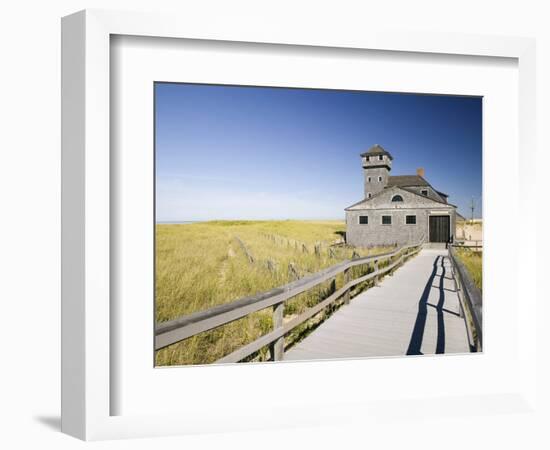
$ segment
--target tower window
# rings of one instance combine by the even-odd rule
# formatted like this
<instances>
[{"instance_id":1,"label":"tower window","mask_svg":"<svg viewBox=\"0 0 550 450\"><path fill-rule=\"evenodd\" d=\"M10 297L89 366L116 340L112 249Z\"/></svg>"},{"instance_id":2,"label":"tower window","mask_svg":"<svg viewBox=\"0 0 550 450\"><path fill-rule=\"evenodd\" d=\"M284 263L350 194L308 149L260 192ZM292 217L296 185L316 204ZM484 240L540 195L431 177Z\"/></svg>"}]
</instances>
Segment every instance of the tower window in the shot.
<instances>
[{"instance_id":1,"label":"tower window","mask_svg":"<svg viewBox=\"0 0 550 450\"><path fill-rule=\"evenodd\" d=\"M378 178L379 183L380 182L382 182L382 178L380 175Z\"/></svg>"},{"instance_id":2,"label":"tower window","mask_svg":"<svg viewBox=\"0 0 550 450\"><path fill-rule=\"evenodd\" d=\"M391 225L392 223L392 216L388 215L383 215L382 218L382 225Z\"/></svg>"},{"instance_id":3,"label":"tower window","mask_svg":"<svg viewBox=\"0 0 550 450\"><path fill-rule=\"evenodd\" d=\"M371 177L369 177L371 176L367 177L367 182L371 182Z\"/></svg>"},{"instance_id":4,"label":"tower window","mask_svg":"<svg viewBox=\"0 0 550 450\"><path fill-rule=\"evenodd\" d=\"M422 195L427 197L428 195L428 191L427 189L423 189L422 191L421 189L421 193Z\"/></svg>"},{"instance_id":5,"label":"tower window","mask_svg":"<svg viewBox=\"0 0 550 450\"><path fill-rule=\"evenodd\" d=\"M370 157L368 156L366 156L366 162L369 162L370 161Z\"/></svg>"},{"instance_id":6,"label":"tower window","mask_svg":"<svg viewBox=\"0 0 550 450\"><path fill-rule=\"evenodd\" d=\"M378 158L381 162L383 159L383 155L379 155Z\"/></svg>"},{"instance_id":7,"label":"tower window","mask_svg":"<svg viewBox=\"0 0 550 450\"><path fill-rule=\"evenodd\" d=\"M368 216L359 216L359 224L368 224Z\"/></svg>"},{"instance_id":8,"label":"tower window","mask_svg":"<svg viewBox=\"0 0 550 450\"><path fill-rule=\"evenodd\" d=\"M415 225L416 223L416 215L406 215L406 224L411 225Z\"/></svg>"},{"instance_id":9,"label":"tower window","mask_svg":"<svg viewBox=\"0 0 550 450\"><path fill-rule=\"evenodd\" d=\"M403 202L403 197L400 195L394 195L391 200L393 202Z\"/></svg>"},{"instance_id":10,"label":"tower window","mask_svg":"<svg viewBox=\"0 0 550 450\"><path fill-rule=\"evenodd\" d=\"M367 198L371 198L372 196L373 195L369 192L368 194L367 192Z\"/></svg>"}]
</instances>

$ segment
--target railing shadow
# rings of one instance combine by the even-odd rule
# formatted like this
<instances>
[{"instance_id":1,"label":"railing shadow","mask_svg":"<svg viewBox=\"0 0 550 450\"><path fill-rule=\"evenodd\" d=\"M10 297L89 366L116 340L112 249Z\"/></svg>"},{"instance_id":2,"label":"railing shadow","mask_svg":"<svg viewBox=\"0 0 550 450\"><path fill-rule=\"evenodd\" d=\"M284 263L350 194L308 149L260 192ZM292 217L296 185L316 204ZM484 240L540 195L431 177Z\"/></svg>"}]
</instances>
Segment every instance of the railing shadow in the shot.
<instances>
[{"instance_id":1,"label":"railing shadow","mask_svg":"<svg viewBox=\"0 0 550 450\"><path fill-rule=\"evenodd\" d=\"M426 324L428 310L428 306L435 307L437 314L437 329L436 354L444 353L445 349L445 333L444 314L447 310L444 308L445 298L445 293L444 282L446 270L444 264L444 257L438 255L433 264L433 270L426 284L418 304L418 311L406 355L419 355L423 354L421 351ZM437 305L428 304L429 295L432 287L438 288L439 292L439 297ZM438 266L441 260L442 273L439 277L439 286L433 286L434 280L437 275Z\"/></svg>"},{"instance_id":2,"label":"railing shadow","mask_svg":"<svg viewBox=\"0 0 550 450\"><path fill-rule=\"evenodd\" d=\"M444 263L446 258L442 256L441 261L442 272L441 274L439 286L439 299L438 303L436 307L437 315L437 321L438 327L436 349L435 354L441 354L445 352L445 335L444 312L445 294L444 285L445 275L446 271Z\"/></svg>"}]
</instances>

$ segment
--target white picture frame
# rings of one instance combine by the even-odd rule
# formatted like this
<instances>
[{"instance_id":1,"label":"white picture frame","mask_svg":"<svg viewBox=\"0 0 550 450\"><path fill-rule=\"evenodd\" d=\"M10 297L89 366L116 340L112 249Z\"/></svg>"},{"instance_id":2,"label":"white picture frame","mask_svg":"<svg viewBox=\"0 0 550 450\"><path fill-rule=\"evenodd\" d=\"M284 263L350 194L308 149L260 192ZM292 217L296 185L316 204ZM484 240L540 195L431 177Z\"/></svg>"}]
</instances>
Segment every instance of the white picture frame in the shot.
<instances>
[{"instance_id":1,"label":"white picture frame","mask_svg":"<svg viewBox=\"0 0 550 450\"><path fill-rule=\"evenodd\" d=\"M520 364L512 387L499 393L468 393L468 406L463 398L402 395L387 401L381 400L334 403L310 403L285 409L285 402L276 402L272 408L252 412L224 405L221 398L218 414L202 414L186 405L180 412L158 413L113 414L112 393L121 387L113 383L111 367L118 354L112 350L111 336L116 332L110 301L114 282L111 278L111 184L118 174L111 172L110 88L111 36L135 36L265 44L293 45L302 48L363 49L387 52L406 52L419 55L439 54L517 59L519 88L518 112L519 150L524 157L518 160L519 173L517 188L513 198L523 221L516 223L523 238L517 257L535 262L536 237L527 226L535 221L534 186L528 174L535 155L535 47L533 39L430 33L423 34L376 30L351 30L316 34L300 29L281 29L254 22L237 29L226 23L194 23L191 18L170 15L88 10L65 17L62 23L63 76L62 95L62 171L62 430L66 433L87 440L153 436L218 431L231 431L349 421L361 417L368 420L381 414L388 420L402 420L399 414L389 412L397 400L405 402L408 414L415 415L429 403L436 406L442 415L458 414L467 418L472 414L471 405L475 405L476 413L498 414L504 403L516 414L536 412L536 353L530 350L536 348L536 294L534 285L522 287L522 304L526 307L517 313L517 351ZM267 365L256 365L254 369L237 368L265 375L280 369ZM302 366L295 364L291 370L294 376L303 372L311 376L311 365ZM360 369L361 361L349 361L335 370ZM518 266L518 280L536 268ZM519 203L519 195L526 200ZM192 368L196 372L205 368Z\"/></svg>"}]
</instances>

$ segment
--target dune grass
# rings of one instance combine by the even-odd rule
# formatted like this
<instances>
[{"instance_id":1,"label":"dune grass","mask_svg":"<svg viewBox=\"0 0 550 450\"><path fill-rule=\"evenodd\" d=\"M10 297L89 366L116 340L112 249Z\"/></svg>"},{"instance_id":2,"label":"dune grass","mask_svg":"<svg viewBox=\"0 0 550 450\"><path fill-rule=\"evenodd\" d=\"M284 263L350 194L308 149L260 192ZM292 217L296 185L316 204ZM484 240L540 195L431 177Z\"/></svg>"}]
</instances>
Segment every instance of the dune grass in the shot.
<instances>
[{"instance_id":1,"label":"dune grass","mask_svg":"<svg viewBox=\"0 0 550 450\"><path fill-rule=\"evenodd\" d=\"M462 262L466 268L472 279L477 287L482 291L482 251L474 251L470 249L464 249L457 249L457 254L459 258Z\"/></svg>"},{"instance_id":2,"label":"dune grass","mask_svg":"<svg viewBox=\"0 0 550 450\"><path fill-rule=\"evenodd\" d=\"M346 224L338 221L214 221L192 224L156 224L156 322L162 322L229 302L285 284L296 279L351 258L354 251L361 256L384 252L389 248L354 249L344 246L330 246L341 241ZM219 328L206 332L172 345L156 352L156 365L206 364L212 362L272 330L272 309L268 308ZM286 303L284 312L286 321L325 298L335 286L326 283L316 289L298 296ZM310 326L323 318L321 313L309 323L299 328L285 338L288 343L300 338ZM268 358L268 350L263 348L255 358L260 360ZM343 284L342 276L336 279L337 288ZM365 271L369 268L356 268Z\"/></svg>"}]
</instances>

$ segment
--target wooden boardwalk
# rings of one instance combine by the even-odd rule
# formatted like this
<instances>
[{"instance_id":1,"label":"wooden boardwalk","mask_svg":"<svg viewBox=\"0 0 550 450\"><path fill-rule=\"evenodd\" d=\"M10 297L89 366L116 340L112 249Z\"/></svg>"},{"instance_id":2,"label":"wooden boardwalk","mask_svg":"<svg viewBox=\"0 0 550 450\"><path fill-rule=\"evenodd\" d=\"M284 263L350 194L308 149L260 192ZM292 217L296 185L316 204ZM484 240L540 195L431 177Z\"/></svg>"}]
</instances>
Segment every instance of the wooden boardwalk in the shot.
<instances>
[{"instance_id":1,"label":"wooden boardwalk","mask_svg":"<svg viewBox=\"0 0 550 450\"><path fill-rule=\"evenodd\" d=\"M393 276L386 276L378 286L371 288L352 299L349 305L344 305L301 342L284 353L284 360L299 360L389 356L471 352L464 318L459 317L459 302L451 272L451 266L447 250L423 249L420 253L395 272Z\"/></svg>"}]
</instances>

